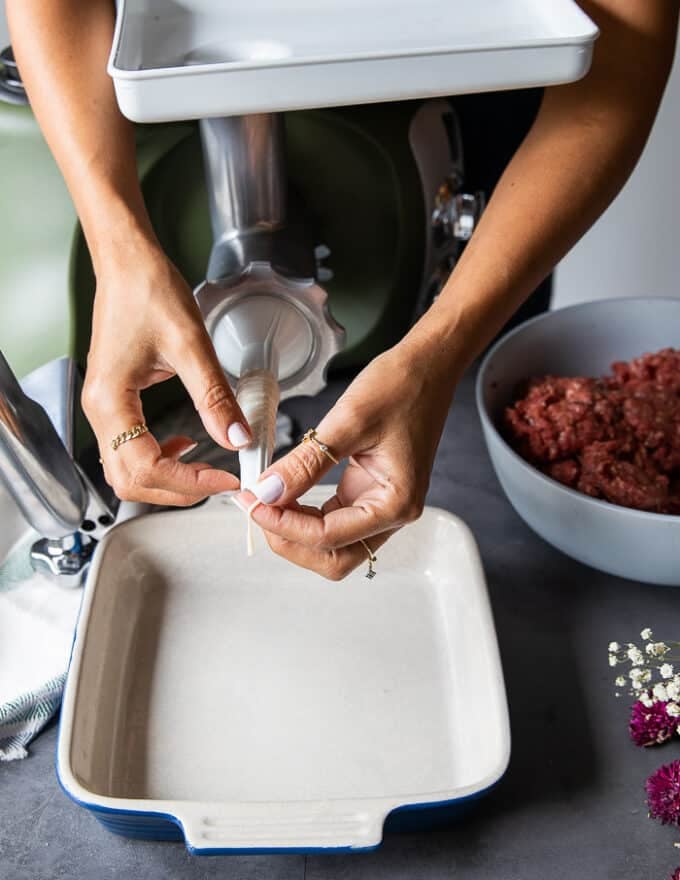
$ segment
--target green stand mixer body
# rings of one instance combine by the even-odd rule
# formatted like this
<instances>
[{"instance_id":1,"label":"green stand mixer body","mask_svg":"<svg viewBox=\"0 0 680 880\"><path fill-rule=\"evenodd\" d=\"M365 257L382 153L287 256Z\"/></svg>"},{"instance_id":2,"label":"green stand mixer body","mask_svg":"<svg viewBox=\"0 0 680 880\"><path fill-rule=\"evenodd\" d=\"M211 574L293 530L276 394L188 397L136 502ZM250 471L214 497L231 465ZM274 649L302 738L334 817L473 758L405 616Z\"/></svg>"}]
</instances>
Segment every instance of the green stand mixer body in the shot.
<instances>
[{"instance_id":1,"label":"green stand mixer body","mask_svg":"<svg viewBox=\"0 0 680 880\"><path fill-rule=\"evenodd\" d=\"M330 252L321 265L333 274L325 283L333 316L347 331L346 345L331 369L357 367L397 341L409 327L424 270L425 206L421 182L409 143L409 125L421 101L291 113L286 116L287 161L291 204L301 208L316 245L325 245ZM5 293L0 306L2 349L20 376L54 357L70 354L84 367L88 347L95 282L88 251L66 188L29 108L0 104L0 183L6 218L5 233L0 242L0 272ZM192 122L138 127L138 168L148 208L162 246L192 287L204 279L212 240L198 129ZM152 395L163 406L168 395Z\"/></svg>"}]
</instances>

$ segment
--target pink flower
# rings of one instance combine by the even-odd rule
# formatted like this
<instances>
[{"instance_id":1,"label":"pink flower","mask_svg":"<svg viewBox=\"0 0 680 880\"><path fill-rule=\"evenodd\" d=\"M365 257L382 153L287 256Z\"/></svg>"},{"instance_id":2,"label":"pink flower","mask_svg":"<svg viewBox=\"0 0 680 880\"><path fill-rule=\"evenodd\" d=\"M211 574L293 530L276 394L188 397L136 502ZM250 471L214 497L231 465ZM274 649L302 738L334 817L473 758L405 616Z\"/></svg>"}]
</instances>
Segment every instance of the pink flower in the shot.
<instances>
[{"instance_id":1,"label":"pink flower","mask_svg":"<svg viewBox=\"0 0 680 880\"><path fill-rule=\"evenodd\" d=\"M636 745L645 747L663 743L673 736L679 719L671 718L666 711L666 702L658 701L648 707L638 700L633 704L629 724L629 732Z\"/></svg>"},{"instance_id":2,"label":"pink flower","mask_svg":"<svg viewBox=\"0 0 680 880\"><path fill-rule=\"evenodd\" d=\"M670 880L680 880L680 867L679 867L677 868L676 868L672 875L671 874Z\"/></svg>"},{"instance_id":3,"label":"pink flower","mask_svg":"<svg viewBox=\"0 0 680 880\"><path fill-rule=\"evenodd\" d=\"M663 765L650 776L645 785L650 816L658 820L663 824L680 824L680 760L676 760L668 764Z\"/></svg>"}]
</instances>

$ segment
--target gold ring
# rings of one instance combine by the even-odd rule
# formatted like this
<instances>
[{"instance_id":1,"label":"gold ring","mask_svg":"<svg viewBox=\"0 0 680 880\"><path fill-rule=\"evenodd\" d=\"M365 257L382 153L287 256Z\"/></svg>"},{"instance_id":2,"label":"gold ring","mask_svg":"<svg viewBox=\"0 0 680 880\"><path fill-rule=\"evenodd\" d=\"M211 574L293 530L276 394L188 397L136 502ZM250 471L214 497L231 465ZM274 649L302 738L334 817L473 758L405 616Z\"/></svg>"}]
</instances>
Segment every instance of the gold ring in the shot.
<instances>
[{"instance_id":1,"label":"gold ring","mask_svg":"<svg viewBox=\"0 0 680 880\"><path fill-rule=\"evenodd\" d=\"M311 428L304 433L302 442L314 442L324 455L328 458L335 464L339 464L339 460L331 451L328 446L319 439L315 428Z\"/></svg>"},{"instance_id":2,"label":"gold ring","mask_svg":"<svg viewBox=\"0 0 680 880\"><path fill-rule=\"evenodd\" d=\"M377 558L365 540L359 539L360 542L366 551L368 555L368 570L365 576L368 579L373 579L377 573L372 565L377 562Z\"/></svg>"},{"instance_id":3,"label":"gold ring","mask_svg":"<svg viewBox=\"0 0 680 880\"><path fill-rule=\"evenodd\" d=\"M140 423L114 437L111 443L111 447L115 452L122 444L141 436L149 431L149 429L146 424Z\"/></svg>"}]
</instances>

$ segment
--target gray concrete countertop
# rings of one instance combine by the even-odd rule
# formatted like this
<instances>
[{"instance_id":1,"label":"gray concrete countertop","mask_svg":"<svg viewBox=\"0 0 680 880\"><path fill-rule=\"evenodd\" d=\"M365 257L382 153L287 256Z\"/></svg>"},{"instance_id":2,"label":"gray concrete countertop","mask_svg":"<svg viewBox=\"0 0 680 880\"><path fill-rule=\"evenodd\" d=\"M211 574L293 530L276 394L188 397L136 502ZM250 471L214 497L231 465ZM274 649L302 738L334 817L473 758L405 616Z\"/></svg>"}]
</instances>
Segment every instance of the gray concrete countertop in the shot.
<instances>
[{"instance_id":1,"label":"gray concrete countertop","mask_svg":"<svg viewBox=\"0 0 680 880\"><path fill-rule=\"evenodd\" d=\"M382 848L372 854L319 856L190 857L181 844L139 842L113 836L61 792L54 774L56 725L39 737L26 760L0 766L0 880L109 880L138 877L145 880L229 878L240 880L432 880L454 876L463 880L561 880L613 878L617 880L665 880L680 861L680 851L672 847L680 833L647 819L643 788L645 777L660 764L680 757L680 741L648 750L636 749L627 734L628 700L614 698L611 671L606 664L606 646L610 640L635 640L642 626L651 626L659 635L677 639L680 632L680 594L670 588L655 588L607 576L581 566L546 545L523 524L504 497L487 458L474 405L472 376L461 385L445 429L433 475L428 502L456 512L470 525L479 543L488 581L502 655L511 715L513 746L510 766L500 786L465 823L446 831L388 836ZM343 388L337 381L313 401L297 400L285 405L303 429L316 423Z\"/></svg>"}]
</instances>

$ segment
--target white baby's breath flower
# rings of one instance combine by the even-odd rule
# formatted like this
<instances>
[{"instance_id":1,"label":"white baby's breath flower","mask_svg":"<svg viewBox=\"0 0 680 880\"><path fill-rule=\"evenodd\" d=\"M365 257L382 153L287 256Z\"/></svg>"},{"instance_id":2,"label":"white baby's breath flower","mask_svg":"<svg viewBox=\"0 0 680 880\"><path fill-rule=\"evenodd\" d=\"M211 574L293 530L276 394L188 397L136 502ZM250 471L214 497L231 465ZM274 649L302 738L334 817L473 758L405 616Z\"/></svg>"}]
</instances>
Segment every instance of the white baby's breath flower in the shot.
<instances>
[{"instance_id":1,"label":"white baby's breath flower","mask_svg":"<svg viewBox=\"0 0 680 880\"><path fill-rule=\"evenodd\" d=\"M647 708L653 707L655 700L645 691L639 695L639 701Z\"/></svg>"},{"instance_id":2,"label":"white baby's breath flower","mask_svg":"<svg viewBox=\"0 0 680 880\"><path fill-rule=\"evenodd\" d=\"M631 685L633 689L637 691L642 689L643 688L643 684L642 683L639 679L636 679L632 681Z\"/></svg>"},{"instance_id":3,"label":"white baby's breath flower","mask_svg":"<svg viewBox=\"0 0 680 880\"><path fill-rule=\"evenodd\" d=\"M618 676L615 680L615 685L618 687L624 687L626 684L626 678L623 676Z\"/></svg>"},{"instance_id":4,"label":"white baby's breath flower","mask_svg":"<svg viewBox=\"0 0 680 880\"><path fill-rule=\"evenodd\" d=\"M608 660L610 667L612 667L616 666L618 662L617 657L615 654L610 653L608 656Z\"/></svg>"},{"instance_id":5,"label":"white baby's breath flower","mask_svg":"<svg viewBox=\"0 0 680 880\"><path fill-rule=\"evenodd\" d=\"M615 641L611 641L608 647L609 652L610 652L614 653L619 651L620 649L620 644Z\"/></svg>"},{"instance_id":6,"label":"white baby's breath flower","mask_svg":"<svg viewBox=\"0 0 680 880\"><path fill-rule=\"evenodd\" d=\"M631 662L637 665L642 665L644 662L644 657L640 649L633 645L627 649L627 655Z\"/></svg>"},{"instance_id":7,"label":"white baby's breath flower","mask_svg":"<svg viewBox=\"0 0 680 880\"><path fill-rule=\"evenodd\" d=\"M674 681L667 683L666 687L669 699L675 701L680 700L680 685L676 684Z\"/></svg>"},{"instance_id":8,"label":"white baby's breath flower","mask_svg":"<svg viewBox=\"0 0 680 880\"><path fill-rule=\"evenodd\" d=\"M680 705L674 702L669 702L666 706L666 711L669 716L674 717L680 717Z\"/></svg>"},{"instance_id":9,"label":"white baby's breath flower","mask_svg":"<svg viewBox=\"0 0 680 880\"><path fill-rule=\"evenodd\" d=\"M651 679L651 670L637 667L633 667L629 672L629 676L632 682L636 683L640 686L648 683Z\"/></svg>"},{"instance_id":10,"label":"white baby's breath flower","mask_svg":"<svg viewBox=\"0 0 680 880\"><path fill-rule=\"evenodd\" d=\"M659 670L661 677L665 679L670 679L673 675L673 665L668 663L664 663L666 664L662 664Z\"/></svg>"},{"instance_id":11,"label":"white baby's breath flower","mask_svg":"<svg viewBox=\"0 0 680 880\"><path fill-rule=\"evenodd\" d=\"M641 631L640 635L643 640L647 640L651 639L652 635L652 631L650 628L646 628Z\"/></svg>"},{"instance_id":12,"label":"white baby's breath flower","mask_svg":"<svg viewBox=\"0 0 680 880\"><path fill-rule=\"evenodd\" d=\"M657 700L664 701L668 701L668 696L667 691L665 685L661 683L656 683L652 689L652 693Z\"/></svg>"},{"instance_id":13,"label":"white baby's breath flower","mask_svg":"<svg viewBox=\"0 0 680 880\"><path fill-rule=\"evenodd\" d=\"M663 642L658 642L654 643L650 642L645 646L645 650L648 655L654 657L661 657L671 649Z\"/></svg>"}]
</instances>

